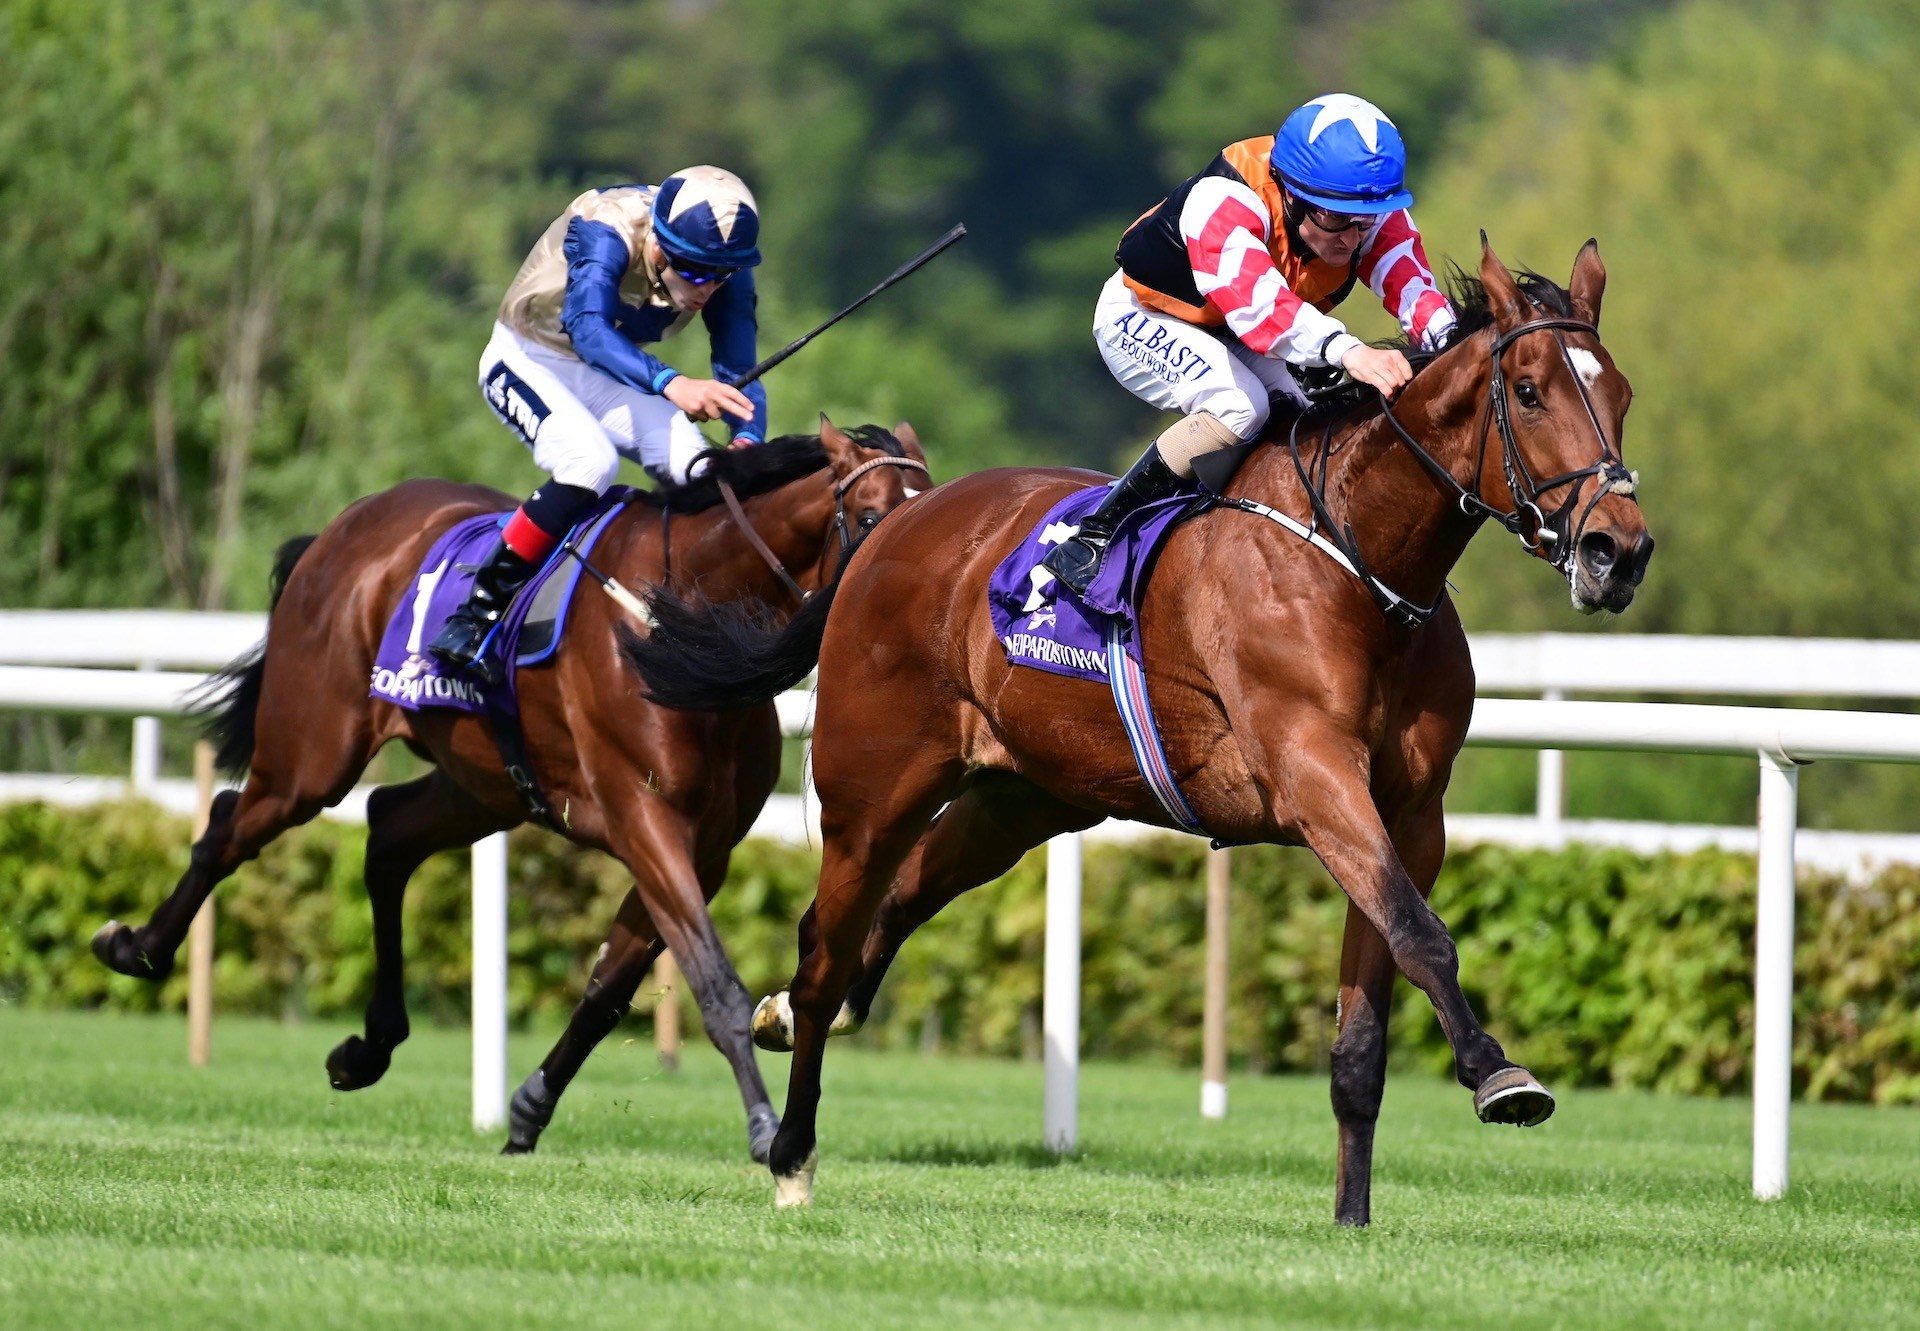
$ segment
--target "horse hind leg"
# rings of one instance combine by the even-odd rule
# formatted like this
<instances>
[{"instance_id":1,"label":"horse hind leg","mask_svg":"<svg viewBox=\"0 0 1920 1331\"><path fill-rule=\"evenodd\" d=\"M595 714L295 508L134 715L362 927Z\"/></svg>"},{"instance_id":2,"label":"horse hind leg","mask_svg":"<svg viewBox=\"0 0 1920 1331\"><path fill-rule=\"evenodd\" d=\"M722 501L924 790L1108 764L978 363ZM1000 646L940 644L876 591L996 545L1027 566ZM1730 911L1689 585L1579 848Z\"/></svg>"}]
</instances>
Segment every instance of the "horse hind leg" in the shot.
<instances>
[{"instance_id":1,"label":"horse hind leg","mask_svg":"<svg viewBox=\"0 0 1920 1331\"><path fill-rule=\"evenodd\" d=\"M532 1072L512 1097L509 1109L509 1138L501 1153L509 1155L532 1153L550 1123L560 1098L594 1049L615 1029L628 1012L638 987L664 948L636 890L628 890L584 992L560 1038L541 1065Z\"/></svg>"},{"instance_id":2,"label":"horse hind leg","mask_svg":"<svg viewBox=\"0 0 1920 1331\"><path fill-rule=\"evenodd\" d=\"M441 772L436 771L414 781L375 789L367 799L368 830L364 874L372 914L375 967L373 990L365 1014L365 1036L350 1036L331 1051L325 1063L331 1087L344 1091L362 1089L378 1082L390 1066L391 1054L411 1033L405 1005L402 907L408 881L421 864L435 853L468 845L514 821L492 813Z\"/></svg>"},{"instance_id":3,"label":"horse hind leg","mask_svg":"<svg viewBox=\"0 0 1920 1331\"><path fill-rule=\"evenodd\" d=\"M793 1056L786 1108L768 1163L776 1181L775 1200L779 1207L810 1204L817 1157L817 1113L827 1032L860 971L863 946L897 869L959 780L957 762L922 760L896 769L867 760L859 777L840 791L821 786L825 846L820 881L812 912L818 941L802 959L790 987L794 1029Z\"/></svg>"},{"instance_id":4,"label":"horse hind leg","mask_svg":"<svg viewBox=\"0 0 1920 1331\"><path fill-rule=\"evenodd\" d=\"M274 668L285 653L270 653L262 659L261 692L254 712L249 776L239 792L221 792L212 803L207 830L194 845L187 870L145 926L134 927L110 920L92 939L92 951L110 969L155 983L171 974L176 953L202 903L217 885L288 829L305 823L344 798L369 762L376 746L362 668L339 663L331 679L316 680L312 673L292 674Z\"/></svg>"},{"instance_id":5,"label":"horse hind leg","mask_svg":"<svg viewBox=\"0 0 1920 1331\"><path fill-rule=\"evenodd\" d=\"M146 925L135 928L112 919L94 934L91 945L96 958L119 973L158 983L170 976L178 950L196 913L215 887L284 832L309 821L344 797L371 755L363 749L352 759L343 759L325 782L300 777L267 779L254 772L240 791L222 791L212 803L207 830L193 847L188 868Z\"/></svg>"},{"instance_id":6,"label":"horse hind leg","mask_svg":"<svg viewBox=\"0 0 1920 1331\"><path fill-rule=\"evenodd\" d=\"M233 837L235 811L241 800L240 791L226 790L216 794L210 806L207 827L190 851L189 864L176 886L144 928L136 928L111 919L94 934L90 945L95 956L114 972L155 983L166 980L173 971L178 943L211 890L238 865L229 861L228 850Z\"/></svg>"},{"instance_id":7,"label":"horse hind leg","mask_svg":"<svg viewBox=\"0 0 1920 1331\"><path fill-rule=\"evenodd\" d=\"M903 862L877 912L863 948L860 971L828 1030L829 1037L858 1030L868 1018L880 985L905 941L959 896L1010 871L1030 849L1061 833L1082 830L1098 821L1098 816L1049 796L1027 780L1005 773L983 773L943 810ZM764 1050L791 1051L793 1036L791 996L784 990L764 998L755 1013L755 1042ZM802 949L809 952L817 930L803 930Z\"/></svg>"}]
</instances>

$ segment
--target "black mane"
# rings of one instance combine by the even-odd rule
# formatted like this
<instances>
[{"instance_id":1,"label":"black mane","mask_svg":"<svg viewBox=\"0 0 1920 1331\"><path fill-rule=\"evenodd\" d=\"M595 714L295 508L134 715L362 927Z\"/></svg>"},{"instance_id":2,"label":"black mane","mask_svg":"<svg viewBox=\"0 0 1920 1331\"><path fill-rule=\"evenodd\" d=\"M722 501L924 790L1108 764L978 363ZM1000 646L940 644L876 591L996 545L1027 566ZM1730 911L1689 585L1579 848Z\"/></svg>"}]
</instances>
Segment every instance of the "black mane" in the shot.
<instances>
[{"instance_id":1,"label":"black mane","mask_svg":"<svg viewBox=\"0 0 1920 1331\"><path fill-rule=\"evenodd\" d=\"M1445 282L1457 319L1441 346L1432 350L1416 347L1404 336L1373 344L1403 351L1416 376L1443 352L1494 324L1494 315L1484 283L1455 263L1448 263ZM1360 419L1380 414L1381 402L1374 388L1350 381L1317 397L1314 405L1304 418L1321 423L1329 414ZM1512 274L1523 297L1547 316L1574 317L1569 290L1532 269L1523 269Z\"/></svg>"},{"instance_id":2,"label":"black mane","mask_svg":"<svg viewBox=\"0 0 1920 1331\"><path fill-rule=\"evenodd\" d=\"M1445 283L1457 317L1456 325L1449 332L1443 350L1490 326L1495 319L1483 281L1450 262ZM1522 295L1545 314L1557 317L1574 317L1569 290L1532 269L1524 269L1512 274ZM1430 361L1439 352L1410 352L1410 359L1418 355L1417 367ZM1403 337L1393 344L1404 350L1409 349Z\"/></svg>"},{"instance_id":3,"label":"black mane","mask_svg":"<svg viewBox=\"0 0 1920 1331\"><path fill-rule=\"evenodd\" d=\"M680 485L661 485L645 499L673 514L688 514L703 511L722 502L718 481L725 480L742 500L777 489L828 466L828 457L817 435L801 433L777 437L759 445L742 449L711 449L701 455L707 462L699 475ZM865 447L897 456L906 456L904 448L889 430L874 424L851 427L845 432Z\"/></svg>"}]
</instances>

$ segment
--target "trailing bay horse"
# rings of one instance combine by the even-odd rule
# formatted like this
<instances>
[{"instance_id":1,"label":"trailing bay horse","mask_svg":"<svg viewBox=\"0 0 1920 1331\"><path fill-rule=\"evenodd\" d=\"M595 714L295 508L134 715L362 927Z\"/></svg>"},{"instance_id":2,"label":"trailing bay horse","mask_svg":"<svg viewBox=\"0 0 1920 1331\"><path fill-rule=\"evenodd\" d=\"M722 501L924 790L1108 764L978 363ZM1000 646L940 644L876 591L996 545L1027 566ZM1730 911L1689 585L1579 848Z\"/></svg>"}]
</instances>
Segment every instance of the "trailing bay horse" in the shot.
<instances>
[{"instance_id":1,"label":"trailing bay horse","mask_svg":"<svg viewBox=\"0 0 1920 1331\"><path fill-rule=\"evenodd\" d=\"M1336 1219L1368 1223L1373 1134L1384 1085L1388 1002L1396 967L1430 997L1482 1120L1533 1125L1552 1113L1553 1097L1484 1030L1461 990L1454 940L1426 902L1445 855L1442 797L1474 704L1473 666L1445 580L1472 536L1492 516L1565 577L1576 608L1624 610L1644 575L1653 547L1618 447L1631 390L1596 332L1606 271L1589 241L1565 290L1533 273L1516 279L1484 245L1478 281L1455 275L1460 326L1389 407L1354 405L1251 453L1214 511L1177 527L1162 550L1140 612L1147 677L1173 772L1205 829L1227 842L1306 844L1348 893L1331 1095L1340 1135ZM791 991L761 1006L764 1042L795 1052L786 1111L770 1160L780 1204L810 1200L824 1042L832 1027L857 1023L903 938L961 892L1006 872L1032 846L1111 816L1172 825L1140 773L1105 685L1010 666L986 612L990 574L1053 505L1095 475L1026 468L979 473L951 483L890 521L852 560L842 578L783 627L756 631L738 609L658 596L655 634L628 640L627 655L655 699L686 707L755 703L797 678L819 657L813 762L825 856ZM1346 564L1274 520L1277 513L1314 528Z\"/></svg>"},{"instance_id":2,"label":"trailing bay horse","mask_svg":"<svg viewBox=\"0 0 1920 1331\"><path fill-rule=\"evenodd\" d=\"M318 535L283 547L264 647L230 667L212 724L222 764L246 783L219 796L181 882L143 928L111 922L95 936L94 951L114 971L156 981L166 977L193 915L215 886L279 835L342 800L383 745L397 739L435 765L431 774L370 793L365 877L373 912L376 972L364 1030L333 1049L326 1066L334 1088L361 1089L379 1080L409 1029L402 979L402 900L409 877L427 857L528 821L484 718L446 710L410 712L368 696L368 680L388 617L409 595L428 547L457 521L512 508L511 497L485 487L422 479L358 501ZM614 854L635 876L584 994L561 1040L513 1098L508 1152L531 1151L559 1096L595 1045L619 1023L651 963L669 946L685 972L712 1040L732 1065L747 1111L750 1149L763 1162L777 1122L751 1050L749 998L715 932L706 904L723 883L732 848L745 836L775 786L781 735L770 704L726 717L671 711L640 699L621 666L613 626L625 612L582 582L562 649L551 667L518 673L518 698L530 762L573 842ZM839 431L823 418L819 436L788 436L751 449L713 452L701 477L627 505L593 548L592 562L628 588L671 581L717 599L789 597L827 585L882 516L928 484L924 455L910 426ZM733 488L742 517L723 507L722 481Z\"/></svg>"}]
</instances>

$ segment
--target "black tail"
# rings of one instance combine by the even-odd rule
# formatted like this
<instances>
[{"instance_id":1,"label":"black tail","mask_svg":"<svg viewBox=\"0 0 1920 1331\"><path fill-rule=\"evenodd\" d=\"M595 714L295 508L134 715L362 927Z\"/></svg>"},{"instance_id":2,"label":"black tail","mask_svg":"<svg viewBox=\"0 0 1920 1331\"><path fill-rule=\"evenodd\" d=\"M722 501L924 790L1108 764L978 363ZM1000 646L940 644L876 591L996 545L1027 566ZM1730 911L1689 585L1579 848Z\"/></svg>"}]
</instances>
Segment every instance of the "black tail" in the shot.
<instances>
[{"instance_id":1,"label":"black tail","mask_svg":"<svg viewBox=\"0 0 1920 1331\"><path fill-rule=\"evenodd\" d=\"M783 626L776 609L756 601L715 604L694 593L684 599L663 586L648 597L654 628L645 638L623 624L621 628L621 651L629 666L640 676L647 699L666 706L691 710L728 710L768 702L804 679L817 665L827 621L839 583L838 579L810 597Z\"/></svg>"},{"instance_id":2,"label":"black tail","mask_svg":"<svg viewBox=\"0 0 1920 1331\"><path fill-rule=\"evenodd\" d=\"M264 679L266 645L264 641L214 674L194 697L191 712L202 720L204 736L216 745L216 765L235 779L246 775L255 745L256 716ZM276 552L271 578L270 608L276 606L294 567L317 537L305 534L285 542Z\"/></svg>"}]
</instances>

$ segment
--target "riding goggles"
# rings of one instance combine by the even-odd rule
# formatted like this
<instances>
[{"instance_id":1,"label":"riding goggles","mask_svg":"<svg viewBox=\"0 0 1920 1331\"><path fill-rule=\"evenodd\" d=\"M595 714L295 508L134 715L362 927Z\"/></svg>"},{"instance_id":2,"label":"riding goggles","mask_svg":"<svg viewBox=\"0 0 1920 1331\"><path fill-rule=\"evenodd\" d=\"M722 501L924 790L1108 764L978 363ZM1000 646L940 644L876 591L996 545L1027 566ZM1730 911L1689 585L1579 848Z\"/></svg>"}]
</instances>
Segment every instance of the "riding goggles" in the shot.
<instances>
[{"instance_id":1,"label":"riding goggles","mask_svg":"<svg viewBox=\"0 0 1920 1331\"><path fill-rule=\"evenodd\" d=\"M726 281L740 271L737 267L727 267L698 263L669 256L668 263L673 272L692 286L702 286Z\"/></svg>"},{"instance_id":2,"label":"riding goggles","mask_svg":"<svg viewBox=\"0 0 1920 1331\"><path fill-rule=\"evenodd\" d=\"M1377 216L1368 214L1344 214L1309 205L1305 209L1305 218L1321 231L1336 235L1352 230L1364 229L1378 220Z\"/></svg>"}]
</instances>

